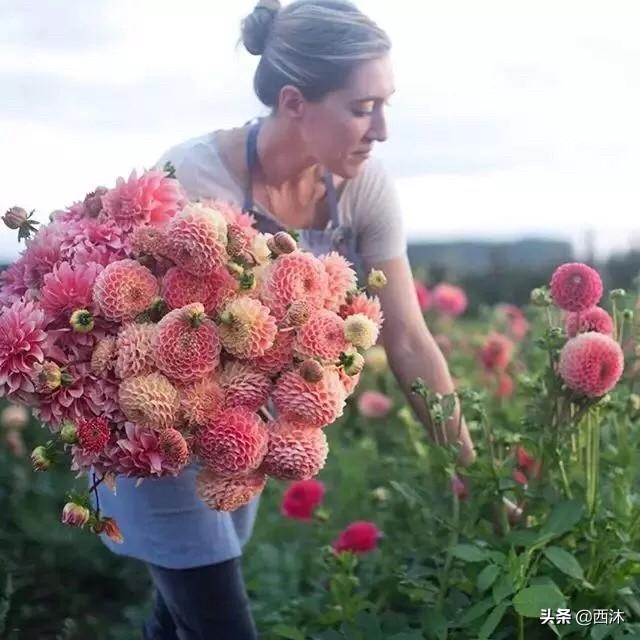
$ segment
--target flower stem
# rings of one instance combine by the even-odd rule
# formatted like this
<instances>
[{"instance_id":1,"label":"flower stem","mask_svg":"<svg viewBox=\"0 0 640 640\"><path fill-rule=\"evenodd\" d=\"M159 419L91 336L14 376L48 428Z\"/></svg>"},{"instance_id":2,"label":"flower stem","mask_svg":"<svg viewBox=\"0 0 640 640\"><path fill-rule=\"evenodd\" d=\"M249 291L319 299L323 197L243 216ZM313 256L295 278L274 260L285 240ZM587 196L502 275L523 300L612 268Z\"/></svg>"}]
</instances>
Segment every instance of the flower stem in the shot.
<instances>
[{"instance_id":1,"label":"flower stem","mask_svg":"<svg viewBox=\"0 0 640 640\"><path fill-rule=\"evenodd\" d=\"M451 550L458 542L460 515L460 504L457 492L452 490L452 519L453 525L450 534L450 539L442 574L442 578L436 606L438 611L442 611L444 601L448 588L449 573L453 557Z\"/></svg>"}]
</instances>

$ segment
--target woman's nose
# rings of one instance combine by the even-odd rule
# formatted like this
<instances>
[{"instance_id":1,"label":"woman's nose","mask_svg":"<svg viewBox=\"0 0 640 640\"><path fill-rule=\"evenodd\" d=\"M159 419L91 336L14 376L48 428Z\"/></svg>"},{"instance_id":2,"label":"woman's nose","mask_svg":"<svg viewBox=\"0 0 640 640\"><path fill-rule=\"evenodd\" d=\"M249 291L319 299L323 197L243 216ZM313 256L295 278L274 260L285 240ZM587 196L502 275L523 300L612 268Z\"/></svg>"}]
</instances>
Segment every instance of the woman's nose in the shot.
<instances>
[{"instance_id":1,"label":"woman's nose","mask_svg":"<svg viewBox=\"0 0 640 640\"><path fill-rule=\"evenodd\" d=\"M384 142L388 137L388 131L386 119L384 112L380 109L375 112L372 121L372 125L368 137L373 140Z\"/></svg>"}]
</instances>

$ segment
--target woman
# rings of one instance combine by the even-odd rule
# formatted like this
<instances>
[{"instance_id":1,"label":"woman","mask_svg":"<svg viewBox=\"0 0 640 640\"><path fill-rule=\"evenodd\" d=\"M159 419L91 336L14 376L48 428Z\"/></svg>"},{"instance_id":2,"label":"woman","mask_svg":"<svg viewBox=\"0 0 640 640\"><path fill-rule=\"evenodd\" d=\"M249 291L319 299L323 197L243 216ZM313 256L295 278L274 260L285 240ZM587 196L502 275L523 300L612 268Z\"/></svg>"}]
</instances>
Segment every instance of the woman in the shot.
<instances>
[{"instance_id":1,"label":"woman","mask_svg":"<svg viewBox=\"0 0 640 640\"><path fill-rule=\"evenodd\" d=\"M242 24L243 41L250 52L261 57L253 82L258 98L272 111L268 118L237 129L216 132L184 142L165 153L156 166L170 160L191 199L216 197L237 202L256 215L258 229L270 232L288 228L300 229L300 245L317 255L337 250L366 273L372 268L383 270L389 282L379 295L385 317L383 338L391 368L426 425L428 421L421 403L410 395L410 384L419 376L433 389L447 394L453 387L445 361L425 324L415 296L397 199L392 184L378 162L369 157L375 143L387 140L385 105L394 91L387 34L346 0L299 0L280 10L278 1L262 1ZM211 511L196 497L194 483L196 468L188 467L179 477L146 481L136 488L135 481L119 478L116 497L101 487L100 498L104 513L117 519L125 539L121 548L105 540L114 551L146 561L157 591L154 615L145 626L145 637L150 640L218 638L243 640L256 637L241 574L239 558L253 526L258 501L230 514ZM475 458L472 442L463 422L461 459L466 465ZM457 434L458 421L454 418L447 429L452 442Z\"/></svg>"}]
</instances>

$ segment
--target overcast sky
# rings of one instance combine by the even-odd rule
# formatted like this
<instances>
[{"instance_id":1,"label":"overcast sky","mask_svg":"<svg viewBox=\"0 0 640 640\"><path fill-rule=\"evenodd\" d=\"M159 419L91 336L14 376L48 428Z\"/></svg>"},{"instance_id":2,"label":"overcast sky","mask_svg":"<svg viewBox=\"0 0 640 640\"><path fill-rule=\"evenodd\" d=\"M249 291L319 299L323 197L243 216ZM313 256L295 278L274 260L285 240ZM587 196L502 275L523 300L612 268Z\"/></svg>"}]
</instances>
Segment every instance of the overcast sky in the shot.
<instances>
[{"instance_id":1,"label":"overcast sky","mask_svg":"<svg viewBox=\"0 0 640 640\"><path fill-rule=\"evenodd\" d=\"M580 252L587 229L593 229L599 254L640 244L640 4L635 0L507 0L438 0L363 0L357 3L388 31L394 43L393 56L397 91L389 111L390 139L376 151L396 178L410 240L479 237L490 239L539 235L570 239ZM0 210L15 204L37 211L43 221L50 211L72 203L97 184L113 185L117 176L151 166L169 146L217 128L237 125L265 111L252 94L252 75L257 59L236 46L239 21L254 5L253 1L169 0L1 0L0 17ZM0 230L0 261L17 256L16 235L2 226Z\"/></svg>"}]
</instances>

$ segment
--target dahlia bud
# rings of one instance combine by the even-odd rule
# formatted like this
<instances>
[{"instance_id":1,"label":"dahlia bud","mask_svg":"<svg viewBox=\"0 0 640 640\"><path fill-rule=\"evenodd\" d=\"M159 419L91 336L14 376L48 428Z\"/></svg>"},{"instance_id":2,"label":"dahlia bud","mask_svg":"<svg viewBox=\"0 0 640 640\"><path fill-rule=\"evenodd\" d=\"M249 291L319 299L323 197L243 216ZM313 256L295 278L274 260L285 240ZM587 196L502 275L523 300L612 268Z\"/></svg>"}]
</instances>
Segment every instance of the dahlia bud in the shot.
<instances>
[{"instance_id":1,"label":"dahlia bud","mask_svg":"<svg viewBox=\"0 0 640 640\"><path fill-rule=\"evenodd\" d=\"M371 497L374 502L378 504L383 504L387 502L389 498L389 494L388 490L384 487L377 487L371 491Z\"/></svg>"},{"instance_id":2,"label":"dahlia bud","mask_svg":"<svg viewBox=\"0 0 640 640\"><path fill-rule=\"evenodd\" d=\"M254 289L256 286L256 281L255 277L253 273L249 271L244 271L239 280L240 285L240 289L246 291Z\"/></svg>"},{"instance_id":3,"label":"dahlia bud","mask_svg":"<svg viewBox=\"0 0 640 640\"><path fill-rule=\"evenodd\" d=\"M355 352L342 358L344 370L347 375L352 376L358 375L362 371L364 367L365 361L363 356L357 352Z\"/></svg>"},{"instance_id":4,"label":"dahlia bud","mask_svg":"<svg viewBox=\"0 0 640 640\"><path fill-rule=\"evenodd\" d=\"M622 317L626 320L633 320L634 316L634 311L631 309L624 309L622 313Z\"/></svg>"},{"instance_id":5,"label":"dahlia bud","mask_svg":"<svg viewBox=\"0 0 640 640\"><path fill-rule=\"evenodd\" d=\"M280 231L267 241L267 246L274 254L278 255L291 253L297 249L297 242L288 232Z\"/></svg>"},{"instance_id":6,"label":"dahlia bud","mask_svg":"<svg viewBox=\"0 0 640 640\"><path fill-rule=\"evenodd\" d=\"M312 359L308 359L304 361L300 367L300 375L308 382L312 383L319 382L324 377L324 370L322 366L318 361Z\"/></svg>"},{"instance_id":7,"label":"dahlia bud","mask_svg":"<svg viewBox=\"0 0 640 640\"><path fill-rule=\"evenodd\" d=\"M2 218L3 221L7 227L13 230L19 229L18 239L19 241L30 236L30 234L36 230L36 226L39 222L31 219L34 211L27 213L22 207L11 207Z\"/></svg>"},{"instance_id":8,"label":"dahlia bud","mask_svg":"<svg viewBox=\"0 0 640 640\"><path fill-rule=\"evenodd\" d=\"M621 288L617 288L619 289L614 289L610 291L609 296L611 300L620 299L625 297L626 295L626 291Z\"/></svg>"},{"instance_id":9,"label":"dahlia bud","mask_svg":"<svg viewBox=\"0 0 640 640\"><path fill-rule=\"evenodd\" d=\"M310 314L309 304L304 300L296 300L289 305L286 316L286 321L289 326L301 326L306 323Z\"/></svg>"},{"instance_id":10,"label":"dahlia bud","mask_svg":"<svg viewBox=\"0 0 640 640\"><path fill-rule=\"evenodd\" d=\"M62 382L62 372L59 366L54 361L45 361L38 373L36 385L36 390L40 393L48 393L52 392L61 386Z\"/></svg>"},{"instance_id":11,"label":"dahlia bud","mask_svg":"<svg viewBox=\"0 0 640 640\"><path fill-rule=\"evenodd\" d=\"M357 348L368 349L376 342L378 335L378 328L375 322L364 314L355 314L346 318L344 324L344 334L347 341Z\"/></svg>"},{"instance_id":12,"label":"dahlia bud","mask_svg":"<svg viewBox=\"0 0 640 640\"><path fill-rule=\"evenodd\" d=\"M29 414L26 408L21 405L10 404L4 408L0 414L0 425L5 428L11 430L24 428L28 424L29 418Z\"/></svg>"},{"instance_id":13,"label":"dahlia bud","mask_svg":"<svg viewBox=\"0 0 640 640\"><path fill-rule=\"evenodd\" d=\"M388 361L384 347L377 345L368 349L364 355L365 363L368 369L369 369L376 373L381 373L387 370L388 366Z\"/></svg>"},{"instance_id":14,"label":"dahlia bud","mask_svg":"<svg viewBox=\"0 0 640 640\"><path fill-rule=\"evenodd\" d=\"M91 515L90 510L83 506L73 502L67 502L63 508L61 520L63 524L70 526L82 528L88 522Z\"/></svg>"},{"instance_id":15,"label":"dahlia bud","mask_svg":"<svg viewBox=\"0 0 640 640\"><path fill-rule=\"evenodd\" d=\"M93 530L95 533L107 535L110 539L119 544L123 542L124 539L116 522L114 519L107 517L101 519L93 525Z\"/></svg>"},{"instance_id":16,"label":"dahlia bud","mask_svg":"<svg viewBox=\"0 0 640 640\"><path fill-rule=\"evenodd\" d=\"M387 284L387 280L385 274L380 270L372 269L369 274L368 277L367 285L369 289L376 290L381 289Z\"/></svg>"},{"instance_id":17,"label":"dahlia bud","mask_svg":"<svg viewBox=\"0 0 640 640\"><path fill-rule=\"evenodd\" d=\"M548 291L543 288L536 288L531 291L530 298L531 303L536 306L545 307L551 305L551 299Z\"/></svg>"},{"instance_id":18,"label":"dahlia bud","mask_svg":"<svg viewBox=\"0 0 640 640\"><path fill-rule=\"evenodd\" d=\"M79 333L88 333L92 331L94 327L94 318L92 313L86 309L76 309L71 315L69 323L74 330Z\"/></svg>"},{"instance_id":19,"label":"dahlia bud","mask_svg":"<svg viewBox=\"0 0 640 640\"><path fill-rule=\"evenodd\" d=\"M36 447L32 452L31 456L31 460L34 470L39 471L45 471L51 466L52 460L47 447L41 445Z\"/></svg>"},{"instance_id":20,"label":"dahlia bud","mask_svg":"<svg viewBox=\"0 0 640 640\"><path fill-rule=\"evenodd\" d=\"M206 318L205 314L201 309L190 308L186 310L186 318L189 322L192 328L197 328L201 325L203 320Z\"/></svg>"},{"instance_id":21,"label":"dahlia bud","mask_svg":"<svg viewBox=\"0 0 640 640\"><path fill-rule=\"evenodd\" d=\"M108 190L105 186L98 186L94 191L87 194L84 200L84 204L85 212L88 217L95 218L100 214L103 208L102 201L102 196L106 194Z\"/></svg>"},{"instance_id":22,"label":"dahlia bud","mask_svg":"<svg viewBox=\"0 0 640 640\"><path fill-rule=\"evenodd\" d=\"M78 436L77 427L73 423L69 421L65 421L59 433L60 439L66 444L72 445L78 443Z\"/></svg>"}]
</instances>

